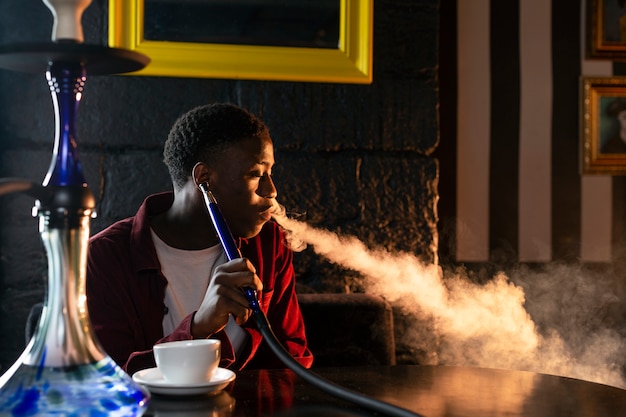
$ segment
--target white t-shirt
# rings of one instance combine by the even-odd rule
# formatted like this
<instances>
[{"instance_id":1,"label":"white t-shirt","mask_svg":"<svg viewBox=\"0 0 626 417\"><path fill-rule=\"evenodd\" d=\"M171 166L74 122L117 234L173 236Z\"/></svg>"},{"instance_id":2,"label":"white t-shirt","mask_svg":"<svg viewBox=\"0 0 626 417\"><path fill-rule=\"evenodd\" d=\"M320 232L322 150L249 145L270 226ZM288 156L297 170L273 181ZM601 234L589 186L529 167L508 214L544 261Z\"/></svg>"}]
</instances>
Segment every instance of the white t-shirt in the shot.
<instances>
[{"instance_id":1,"label":"white t-shirt","mask_svg":"<svg viewBox=\"0 0 626 417\"><path fill-rule=\"evenodd\" d=\"M163 319L163 330L165 335L170 334L188 314L198 309L203 300L211 278L216 267L226 262L227 258L225 252L220 244L201 250L183 250L171 247L161 240L155 232L151 231L152 237L161 267L161 271L168 281L166 288L164 301L167 311ZM225 330L236 353L243 347L247 334L235 321L231 314Z\"/></svg>"}]
</instances>

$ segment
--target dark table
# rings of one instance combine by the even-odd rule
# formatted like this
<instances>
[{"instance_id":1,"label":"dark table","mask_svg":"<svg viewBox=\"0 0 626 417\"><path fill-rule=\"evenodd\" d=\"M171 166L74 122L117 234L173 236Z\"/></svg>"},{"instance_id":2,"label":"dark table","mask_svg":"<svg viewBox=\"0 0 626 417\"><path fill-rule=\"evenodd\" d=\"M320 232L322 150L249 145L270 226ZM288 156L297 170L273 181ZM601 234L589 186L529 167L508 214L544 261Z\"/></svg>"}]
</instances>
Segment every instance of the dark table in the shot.
<instances>
[{"instance_id":1,"label":"dark table","mask_svg":"<svg viewBox=\"0 0 626 417\"><path fill-rule=\"evenodd\" d=\"M626 390L614 387L568 378L528 372L466 367L401 365L397 366L329 368L314 369L315 373L330 381L350 389L407 409L426 417L469 417L473 416L546 417L609 417L626 416ZM329 395L302 380L289 370L246 370L238 373L236 380L223 391L215 395L187 397L172 397L153 395L147 416L198 416L322 416L365 416L380 415Z\"/></svg>"}]
</instances>

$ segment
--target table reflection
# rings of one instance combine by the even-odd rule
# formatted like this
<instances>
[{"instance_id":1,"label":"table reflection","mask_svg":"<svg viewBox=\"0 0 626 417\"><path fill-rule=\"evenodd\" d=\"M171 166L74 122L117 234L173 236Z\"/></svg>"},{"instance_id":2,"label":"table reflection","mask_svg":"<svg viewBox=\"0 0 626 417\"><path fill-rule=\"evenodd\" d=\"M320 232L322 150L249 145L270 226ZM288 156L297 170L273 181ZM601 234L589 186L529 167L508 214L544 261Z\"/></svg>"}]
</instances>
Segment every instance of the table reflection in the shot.
<instances>
[{"instance_id":1,"label":"table reflection","mask_svg":"<svg viewBox=\"0 0 626 417\"><path fill-rule=\"evenodd\" d=\"M145 416L164 417L232 417L236 402L234 398L226 391L202 395L184 396L180 396L152 395L148 410L146 411Z\"/></svg>"},{"instance_id":2,"label":"table reflection","mask_svg":"<svg viewBox=\"0 0 626 417\"><path fill-rule=\"evenodd\" d=\"M403 398L415 405L415 410L428 410L428 417L439 417L468 414L475 415L516 416L522 415L525 405L535 390L539 375L534 373L526 372L514 372L489 369L471 368L442 367L424 369L419 382L409 375L405 374L410 383L404 386L396 386L393 391L387 392L383 395L391 401L395 398Z\"/></svg>"},{"instance_id":3,"label":"table reflection","mask_svg":"<svg viewBox=\"0 0 626 417\"><path fill-rule=\"evenodd\" d=\"M626 390L618 388L574 379L528 372L466 367L401 365L373 367L321 368L313 370L323 378L350 389L428 417L506 416L515 417L613 417L623 414L626 409ZM315 416L330 417L371 416L376 414L330 395L306 383L289 370L250 370L239 372L236 379L222 392L212 396L188 397L171 397L153 396L147 416L225 416L234 417L247 416Z\"/></svg>"}]
</instances>

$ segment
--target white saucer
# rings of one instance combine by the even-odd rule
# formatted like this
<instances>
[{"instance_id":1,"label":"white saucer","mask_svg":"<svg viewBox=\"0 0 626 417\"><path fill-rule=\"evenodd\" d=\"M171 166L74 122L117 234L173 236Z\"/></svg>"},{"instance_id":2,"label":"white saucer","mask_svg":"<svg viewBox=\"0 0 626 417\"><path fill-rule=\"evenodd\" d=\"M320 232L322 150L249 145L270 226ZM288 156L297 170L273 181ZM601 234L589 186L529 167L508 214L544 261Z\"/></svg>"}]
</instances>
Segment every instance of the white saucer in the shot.
<instances>
[{"instance_id":1,"label":"white saucer","mask_svg":"<svg viewBox=\"0 0 626 417\"><path fill-rule=\"evenodd\" d=\"M211 379L203 383L189 384L176 384L165 381L165 380L158 368L150 368L136 372L132 377L134 381L145 386L151 393L182 396L185 395L195 395L220 391L225 388L228 384L234 380L236 376L234 372L224 368L217 368Z\"/></svg>"}]
</instances>

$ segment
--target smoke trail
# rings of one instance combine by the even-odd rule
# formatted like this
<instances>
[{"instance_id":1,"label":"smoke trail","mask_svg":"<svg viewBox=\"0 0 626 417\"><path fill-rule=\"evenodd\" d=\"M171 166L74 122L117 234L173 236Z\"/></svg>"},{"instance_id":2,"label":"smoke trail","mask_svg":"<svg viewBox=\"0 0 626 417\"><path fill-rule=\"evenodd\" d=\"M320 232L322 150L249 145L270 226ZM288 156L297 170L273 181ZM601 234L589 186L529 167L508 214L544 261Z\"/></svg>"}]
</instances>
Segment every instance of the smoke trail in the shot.
<instances>
[{"instance_id":1,"label":"smoke trail","mask_svg":"<svg viewBox=\"0 0 626 417\"><path fill-rule=\"evenodd\" d=\"M273 218L288 231L288 236L295 245L310 244L315 252L332 262L361 273L366 291L383 296L393 305L394 309L414 319L415 325L408 328L401 336L405 343L421 344L420 348L429 350L439 364L464 365L523 370L573 377L620 387L626 387L622 373L623 359L626 355L626 341L618 334L589 318L596 312L592 309L582 315L574 313L579 306L567 307L568 303L593 303L610 301L611 296L600 291L592 297L591 286L580 273L572 277L571 271L554 269L534 277L525 275L525 284L517 285L503 273L498 274L484 285L475 284L460 270L450 277L445 276L440 266L420 262L415 256L405 253L392 254L383 249L371 250L356 238L317 229L277 213ZM559 277L568 276L549 289L546 283L553 282L551 273ZM537 302L527 301L523 285L537 297ZM542 320L535 322L529 312L533 312ZM517 278L523 282L524 277L520 274Z\"/></svg>"}]
</instances>

